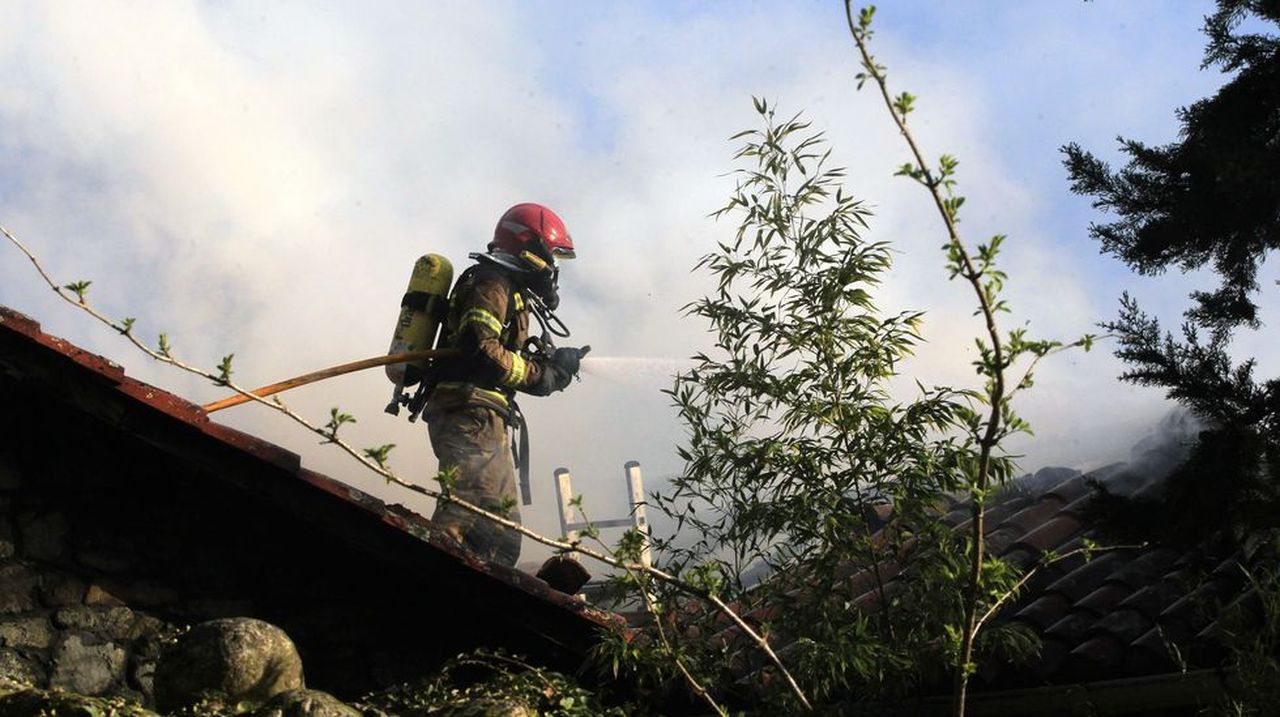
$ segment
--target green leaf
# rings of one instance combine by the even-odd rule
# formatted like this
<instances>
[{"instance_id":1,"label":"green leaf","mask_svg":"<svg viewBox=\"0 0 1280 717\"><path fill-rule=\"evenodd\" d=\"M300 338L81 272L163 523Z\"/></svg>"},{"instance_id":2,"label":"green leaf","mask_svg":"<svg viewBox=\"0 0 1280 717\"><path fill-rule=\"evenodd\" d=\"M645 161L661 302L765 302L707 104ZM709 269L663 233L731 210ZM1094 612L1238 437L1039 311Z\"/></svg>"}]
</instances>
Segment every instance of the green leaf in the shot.
<instances>
[{"instance_id":1,"label":"green leaf","mask_svg":"<svg viewBox=\"0 0 1280 717\"><path fill-rule=\"evenodd\" d=\"M450 466L439 469L434 479L441 485L441 490L445 495L449 495L452 491L456 483L458 476L458 470L457 466Z\"/></svg>"},{"instance_id":2,"label":"green leaf","mask_svg":"<svg viewBox=\"0 0 1280 717\"><path fill-rule=\"evenodd\" d=\"M326 436L327 440L321 443L333 443L337 441L337 435L340 427L348 423L354 423L358 421L350 414L341 412L338 407L332 407L330 414L330 418L324 429L321 433Z\"/></svg>"},{"instance_id":3,"label":"green leaf","mask_svg":"<svg viewBox=\"0 0 1280 717\"><path fill-rule=\"evenodd\" d=\"M395 448L396 444L391 443L363 449L363 455L367 458L375 463L381 469L386 470L390 451ZM389 476L387 481L390 482Z\"/></svg>"},{"instance_id":4,"label":"green leaf","mask_svg":"<svg viewBox=\"0 0 1280 717\"><path fill-rule=\"evenodd\" d=\"M63 286L63 288L72 292L77 296L77 300L80 304L84 304L88 289L93 281L80 280Z\"/></svg>"},{"instance_id":5,"label":"green leaf","mask_svg":"<svg viewBox=\"0 0 1280 717\"><path fill-rule=\"evenodd\" d=\"M232 361L235 354L228 354L222 358L217 368L219 373L216 382L222 385L229 384L232 371Z\"/></svg>"}]
</instances>

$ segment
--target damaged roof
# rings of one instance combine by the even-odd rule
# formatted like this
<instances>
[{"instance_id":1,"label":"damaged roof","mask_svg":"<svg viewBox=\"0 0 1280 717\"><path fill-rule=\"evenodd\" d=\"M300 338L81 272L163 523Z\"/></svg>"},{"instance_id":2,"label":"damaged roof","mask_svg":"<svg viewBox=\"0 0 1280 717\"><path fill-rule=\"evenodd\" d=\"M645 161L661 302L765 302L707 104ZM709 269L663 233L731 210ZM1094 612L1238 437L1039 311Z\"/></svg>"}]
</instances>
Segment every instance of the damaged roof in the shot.
<instances>
[{"instance_id":1,"label":"damaged roof","mask_svg":"<svg viewBox=\"0 0 1280 717\"><path fill-rule=\"evenodd\" d=\"M1180 549L1154 544L1084 551L1088 546L1116 545L1088 509L1098 498L1097 486L1115 481L1145 484L1145 491L1159 486L1136 473L1130 464L1119 463L1086 473L1063 468L1046 468L1022 481L1012 482L990 499L984 511L987 550L1026 571L1041 565L1013 604L1003 608L997 620L1025 625L1040 638L1041 650L1023 665L995 662L981 663L972 681L972 714L1015 714L1034 705L1036 714L1076 714L1078 709L1101 710L1106 714L1124 714L1158 708L1195 711L1222 697L1224 652L1221 642L1223 608L1250 599L1240 555L1216 555L1200 546ZM874 571L865 567L849 577L860 597L854 603L867 607L878 601ZM958 531L968 531L972 523L972 502L951 502L940 519ZM1027 489L1033 483L1049 486L1047 490ZM899 567L881 565L895 574Z\"/></svg>"}]
</instances>

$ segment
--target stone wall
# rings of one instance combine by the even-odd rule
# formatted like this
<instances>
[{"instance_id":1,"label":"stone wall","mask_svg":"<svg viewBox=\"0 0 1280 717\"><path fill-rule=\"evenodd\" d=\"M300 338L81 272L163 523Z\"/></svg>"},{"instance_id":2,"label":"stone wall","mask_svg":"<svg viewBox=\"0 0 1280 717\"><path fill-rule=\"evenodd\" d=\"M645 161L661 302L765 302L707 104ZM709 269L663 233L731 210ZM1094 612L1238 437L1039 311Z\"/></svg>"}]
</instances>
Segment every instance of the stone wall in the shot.
<instances>
[{"instance_id":1,"label":"stone wall","mask_svg":"<svg viewBox=\"0 0 1280 717\"><path fill-rule=\"evenodd\" d=\"M256 617L280 626L293 636L308 665L308 682L348 698L426 672L458 651L459 632L469 624L427 623L419 608L430 601L431 580L406 572L365 546L354 545L323 529L324 513L311 518L295 515L265 495L214 479L209 470L233 471L252 484L280 480L249 461L204 464L206 456L176 457L130 435L103 430L95 417L61 415L58 432L45 430L46 422L0 422L0 435L16 440L0 444L0 673L43 687L61 687L88 695L124 694L150 704L150 679L160 639L182 627L221 617ZM472 638L485 639L483 629L472 629Z\"/></svg>"},{"instance_id":2,"label":"stone wall","mask_svg":"<svg viewBox=\"0 0 1280 717\"><path fill-rule=\"evenodd\" d=\"M101 540L94 541L71 524L67 514L23 488L22 472L12 454L0 453L0 674L40 687L53 687L90 695L119 695L149 703L153 671L161 640L175 625L153 614L147 607L173 603L177 592L168 586L140 578L133 556Z\"/></svg>"}]
</instances>

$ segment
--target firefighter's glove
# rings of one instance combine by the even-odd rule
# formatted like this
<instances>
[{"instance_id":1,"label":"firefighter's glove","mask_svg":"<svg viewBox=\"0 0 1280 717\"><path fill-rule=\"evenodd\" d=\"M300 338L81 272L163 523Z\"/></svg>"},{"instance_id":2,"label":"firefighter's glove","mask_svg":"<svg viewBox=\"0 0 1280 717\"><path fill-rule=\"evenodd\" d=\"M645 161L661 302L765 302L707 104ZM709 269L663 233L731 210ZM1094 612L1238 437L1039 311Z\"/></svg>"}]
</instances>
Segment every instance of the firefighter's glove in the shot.
<instances>
[{"instance_id":1,"label":"firefighter's glove","mask_svg":"<svg viewBox=\"0 0 1280 717\"><path fill-rule=\"evenodd\" d=\"M555 350L543 366L543 371L539 382L536 388L532 393L539 395L548 395L554 392L564 390L570 383L579 370L581 358L589 351L591 347L576 348L564 347Z\"/></svg>"},{"instance_id":2,"label":"firefighter's glove","mask_svg":"<svg viewBox=\"0 0 1280 717\"><path fill-rule=\"evenodd\" d=\"M566 371L571 376L575 376L579 373L581 359L586 356L590 350L590 346L584 346L580 348L565 347L555 349L550 361Z\"/></svg>"}]
</instances>

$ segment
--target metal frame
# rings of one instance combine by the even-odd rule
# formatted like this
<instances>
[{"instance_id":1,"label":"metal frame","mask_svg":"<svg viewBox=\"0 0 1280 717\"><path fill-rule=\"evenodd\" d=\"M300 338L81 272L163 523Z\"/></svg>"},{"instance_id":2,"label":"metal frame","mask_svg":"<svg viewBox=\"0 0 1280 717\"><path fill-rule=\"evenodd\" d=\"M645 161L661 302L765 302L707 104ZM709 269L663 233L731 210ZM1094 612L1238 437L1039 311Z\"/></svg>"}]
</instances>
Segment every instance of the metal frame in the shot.
<instances>
[{"instance_id":1,"label":"metal frame","mask_svg":"<svg viewBox=\"0 0 1280 717\"><path fill-rule=\"evenodd\" d=\"M561 533L565 540L574 541L578 539L580 531L593 524L598 529L609 528L634 528L645 538L640 558L641 563L647 567L651 565L650 530L647 522L645 496L640 465L637 461L629 461L623 465L629 493L630 517L587 522L577 519L576 511L570 502L573 498L571 472L566 468L559 468L554 471Z\"/></svg>"}]
</instances>

